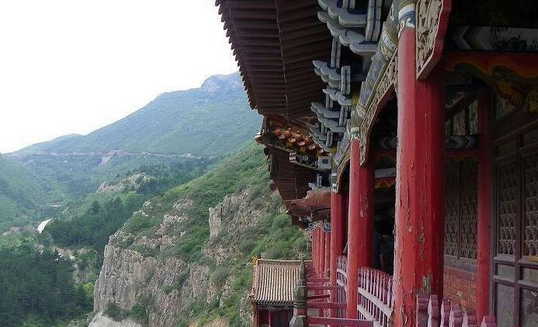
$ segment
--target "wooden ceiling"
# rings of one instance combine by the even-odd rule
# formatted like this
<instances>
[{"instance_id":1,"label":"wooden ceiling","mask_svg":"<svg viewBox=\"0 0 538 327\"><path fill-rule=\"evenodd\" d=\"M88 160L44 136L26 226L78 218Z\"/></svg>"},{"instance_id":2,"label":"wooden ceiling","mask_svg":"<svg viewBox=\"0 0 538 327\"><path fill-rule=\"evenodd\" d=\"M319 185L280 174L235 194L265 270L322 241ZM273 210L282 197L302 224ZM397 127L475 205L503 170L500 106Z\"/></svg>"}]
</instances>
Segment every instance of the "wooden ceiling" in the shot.
<instances>
[{"instance_id":1,"label":"wooden ceiling","mask_svg":"<svg viewBox=\"0 0 538 327\"><path fill-rule=\"evenodd\" d=\"M284 201L286 201L304 198L309 190L308 183L316 181L317 171L293 164L289 160L289 153L285 151L275 148L267 148L270 155L270 170L273 181L277 187Z\"/></svg>"},{"instance_id":2,"label":"wooden ceiling","mask_svg":"<svg viewBox=\"0 0 538 327\"><path fill-rule=\"evenodd\" d=\"M316 0L217 0L216 2L235 57L238 62L251 107L258 110L261 115L278 115L291 120L313 115L310 109L310 102L321 101L323 97L322 89L324 85L313 69L312 60L329 60L332 38L325 25L318 20L317 13L319 8Z\"/></svg>"}]
</instances>

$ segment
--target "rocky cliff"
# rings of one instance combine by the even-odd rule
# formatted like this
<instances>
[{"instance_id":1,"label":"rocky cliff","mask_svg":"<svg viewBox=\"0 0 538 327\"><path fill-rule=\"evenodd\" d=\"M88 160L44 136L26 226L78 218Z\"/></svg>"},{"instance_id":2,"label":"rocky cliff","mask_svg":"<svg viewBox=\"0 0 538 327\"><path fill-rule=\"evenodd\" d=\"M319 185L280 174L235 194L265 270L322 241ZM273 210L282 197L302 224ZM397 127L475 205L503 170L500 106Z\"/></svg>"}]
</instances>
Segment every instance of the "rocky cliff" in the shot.
<instances>
[{"instance_id":1,"label":"rocky cliff","mask_svg":"<svg viewBox=\"0 0 538 327\"><path fill-rule=\"evenodd\" d=\"M202 249L205 261L190 263L170 255L188 231L183 223L188 219L188 212L192 209L193 201L180 199L173 206L172 210L163 215L162 220L152 237L146 235L136 236L129 232L126 226L113 235L105 249L103 266L95 288L94 305L95 315L91 327L104 326L114 326L123 327L134 326L132 319L110 325L110 319L103 316L108 304L115 303L127 316L134 306L140 306L147 310L147 324L153 327L173 327L180 319L181 309L191 305L199 299L204 299L206 304L223 303L231 296L234 276L226 277L225 281L216 280L218 276L211 278L215 271L214 266L233 259L240 255L237 248L238 243L220 242L224 237L234 240L240 240L242 233L256 225L264 215L268 214L267 207L256 208L250 200L248 188L225 197L223 201L209 211L208 225L210 230L211 240ZM250 318L249 306L246 302L246 294L241 294L243 304L240 315L243 321L247 322ZM146 202L143 208L137 214L144 217L150 218L154 203ZM229 326L225 320L220 319L217 326ZM143 318L139 325L144 323Z\"/></svg>"},{"instance_id":2,"label":"rocky cliff","mask_svg":"<svg viewBox=\"0 0 538 327\"><path fill-rule=\"evenodd\" d=\"M104 252L104 261L94 292L94 310L89 327L138 327L142 326L161 327L211 326L216 327L239 326L251 326L251 314L248 299L252 278L252 257L281 258L302 258L306 252L307 241L303 232L292 226L289 218L283 211L283 206L279 195L269 190L269 180L264 156L259 148L248 148L214 170L193 181L146 202L121 229L111 236Z\"/></svg>"}]
</instances>

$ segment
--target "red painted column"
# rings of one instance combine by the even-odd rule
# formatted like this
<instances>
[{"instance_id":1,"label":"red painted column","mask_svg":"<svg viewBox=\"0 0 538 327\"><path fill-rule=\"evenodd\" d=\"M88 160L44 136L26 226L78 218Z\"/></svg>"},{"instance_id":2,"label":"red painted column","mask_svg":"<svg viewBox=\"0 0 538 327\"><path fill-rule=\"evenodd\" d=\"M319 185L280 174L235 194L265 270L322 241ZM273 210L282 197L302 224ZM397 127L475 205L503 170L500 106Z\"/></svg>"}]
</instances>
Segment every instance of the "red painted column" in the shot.
<instances>
[{"instance_id":1,"label":"red painted column","mask_svg":"<svg viewBox=\"0 0 538 327\"><path fill-rule=\"evenodd\" d=\"M492 170L490 124L490 113L491 109L490 94L488 91L479 93L478 100L478 108L480 147L478 163L478 210L477 233L477 263L476 286L476 309L478 321L482 321L483 316L489 314L490 284L490 252L491 216Z\"/></svg>"},{"instance_id":2,"label":"red painted column","mask_svg":"<svg viewBox=\"0 0 538 327\"><path fill-rule=\"evenodd\" d=\"M395 302L394 327L414 326L416 322L416 297L417 293L436 294L442 298L444 245L444 120L445 112L444 79L441 64L437 65L426 80L417 81L416 77L415 38L415 29L405 27L401 34L398 47L398 133L396 199L396 231L394 284Z\"/></svg>"},{"instance_id":3,"label":"red painted column","mask_svg":"<svg viewBox=\"0 0 538 327\"><path fill-rule=\"evenodd\" d=\"M330 265L331 245L331 236L330 232L325 232L325 252L324 267L324 271L323 269L324 274L323 277L325 278L329 277Z\"/></svg>"},{"instance_id":4,"label":"red painted column","mask_svg":"<svg viewBox=\"0 0 538 327\"><path fill-rule=\"evenodd\" d=\"M330 245L331 249L330 258L330 282L331 286L337 286L337 258L343 254L344 242L344 226L347 212L345 196L342 191L338 193L332 192L331 195L331 240ZM330 302L337 302L337 290L331 290ZM331 317L337 317L337 309L330 309Z\"/></svg>"},{"instance_id":5,"label":"red painted column","mask_svg":"<svg viewBox=\"0 0 538 327\"><path fill-rule=\"evenodd\" d=\"M318 257L317 253L318 251L318 229L316 228L315 227L312 231L312 259L313 269L316 273L317 275L318 263L317 261Z\"/></svg>"},{"instance_id":6,"label":"red painted column","mask_svg":"<svg viewBox=\"0 0 538 327\"><path fill-rule=\"evenodd\" d=\"M319 277L321 270L321 251L322 247L321 240L321 229L318 227L316 227L316 244L317 242L316 250L317 248L316 255L316 277Z\"/></svg>"},{"instance_id":7,"label":"red painted column","mask_svg":"<svg viewBox=\"0 0 538 327\"><path fill-rule=\"evenodd\" d=\"M325 264L325 248L326 250L325 243L325 232L324 232L322 227L319 228L320 232L320 252L319 257L320 255L319 262L319 277L323 279L324 275L323 271Z\"/></svg>"},{"instance_id":8,"label":"red painted column","mask_svg":"<svg viewBox=\"0 0 538 327\"><path fill-rule=\"evenodd\" d=\"M321 262L320 258L321 254L321 246L320 231L319 227L316 227L316 277L319 277L320 268L319 266Z\"/></svg>"},{"instance_id":9,"label":"red painted column","mask_svg":"<svg viewBox=\"0 0 538 327\"><path fill-rule=\"evenodd\" d=\"M347 318L357 319L358 283L358 271L360 267L366 267L371 266L372 250L372 223L374 211L374 170L369 166L360 166L360 144L355 138L351 143L350 175L349 179L348 246L347 277Z\"/></svg>"}]
</instances>

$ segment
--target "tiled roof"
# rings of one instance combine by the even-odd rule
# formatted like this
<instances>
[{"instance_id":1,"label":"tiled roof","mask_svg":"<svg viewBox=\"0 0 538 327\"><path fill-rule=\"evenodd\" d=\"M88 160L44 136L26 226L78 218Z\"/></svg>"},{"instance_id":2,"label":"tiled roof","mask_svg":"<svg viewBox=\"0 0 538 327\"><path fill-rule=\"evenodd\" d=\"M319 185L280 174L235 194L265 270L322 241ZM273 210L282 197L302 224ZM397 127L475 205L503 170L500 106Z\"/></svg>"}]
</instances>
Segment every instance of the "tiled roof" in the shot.
<instances>
[{"instance_id":1,"label":"tiled roof","mask_svg":"<svg viewBox=\"0 0 538 327\"><path fill-rule=\"evenodd\" d=\"M258 259L254 268L254 277L251 295L250 296L252 302L262 306L282 306L289 307L293 306L293 297L296 285L299 279L299 274L301 261L297 260L278 260Z\"/></svg>"}]
</instances>

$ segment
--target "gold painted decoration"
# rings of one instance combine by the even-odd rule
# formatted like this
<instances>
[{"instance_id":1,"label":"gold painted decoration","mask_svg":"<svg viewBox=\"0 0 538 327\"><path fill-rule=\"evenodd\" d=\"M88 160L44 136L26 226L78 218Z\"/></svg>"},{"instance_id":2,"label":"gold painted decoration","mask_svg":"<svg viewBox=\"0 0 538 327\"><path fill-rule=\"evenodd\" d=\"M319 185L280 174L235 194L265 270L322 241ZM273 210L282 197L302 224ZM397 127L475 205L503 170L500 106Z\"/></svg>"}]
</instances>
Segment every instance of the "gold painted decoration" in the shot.
<instances>
[{"instance_id":1,"label":"gold painted decoration","mask_svg":"<svg viewBox=\"0 0 538 327\"><path fill-rule=\"evenodd\" d=\"M530 112L538 112L538 87L535 87L527 96L525 102L525 109Z\"/></svg>"},{"instance_id":2,"label":"gold painted decoration","mask_svg":"<svg viewBox=\"0 0 538 327\"><path fill-rule=\"evenodd\" d=\"M416 25L416 73L418 79L425 79L441 57L444 44L444 38L448 24L449 16L451 9L451 0L420 0L417 2Z\"/></svg>"},{"instance_id":3,"label":"gold painted decoration","mask_svg":"<svg viewBox=\"0 0 538 327\"><path fill-rule=\"evenodd\" d=\"M497 120L513 112L515 108L521 108L530 112L538 112L538 71L536 58L532 54L505 53L501 54L495 53L471 53L456 52L448 54L446 62L446 67L447 71L474 77L479 79L492 88L500 99L497 102L497 112L495 116Z\"/></svg>"},{"instance_id":4,"label":"gold painted decoration","mask_svg":"<svg viewBox=\"0 0 538 327\"><path fill-rule=\"evenodd\" d=\"M384 70L375 87L374 88L373 96L365 108L358 109L364 113L364 117L361 121L360 126L358 129L358 136L360 143L361 165L363 165L368 161L369 138L369 134L378 113L385 103L392 91L396 91L397 76L398 72L397 67L397 51L391 59Z\"/></svg>"}]
</instances>

